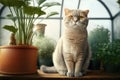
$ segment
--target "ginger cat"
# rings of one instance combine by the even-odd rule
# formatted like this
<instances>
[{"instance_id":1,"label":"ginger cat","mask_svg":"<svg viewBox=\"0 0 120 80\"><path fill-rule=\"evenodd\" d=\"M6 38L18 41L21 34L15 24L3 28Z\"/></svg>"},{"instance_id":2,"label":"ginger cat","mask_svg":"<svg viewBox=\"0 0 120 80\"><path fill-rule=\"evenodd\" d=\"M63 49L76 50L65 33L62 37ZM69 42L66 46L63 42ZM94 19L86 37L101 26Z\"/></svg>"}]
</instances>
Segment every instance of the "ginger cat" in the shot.
<instances>
[{"instance_id":1,"label":"ginger cat","mask_svg":"<svg viewBox=\"0 0 120 80\"><path fill-rule=\"evenodd\" d=\"M85 11L80 10L76 10L64 9L65 15L64 23L65 27L65 30L63 35L59 40L57 44L56 48L53 54L53 59L54 67L41 66L41 70L44 72L50 73L53 72L57 72L62 75L67 75L69 77L77 77L81 76L86 73L89 63L91 57L91 53L90 51L88 42L87 37L88 36L87 33L87 28L86 30L88 23L88 17L87 17L89 10L83 10Z\"/></svg>"}]
</instances>

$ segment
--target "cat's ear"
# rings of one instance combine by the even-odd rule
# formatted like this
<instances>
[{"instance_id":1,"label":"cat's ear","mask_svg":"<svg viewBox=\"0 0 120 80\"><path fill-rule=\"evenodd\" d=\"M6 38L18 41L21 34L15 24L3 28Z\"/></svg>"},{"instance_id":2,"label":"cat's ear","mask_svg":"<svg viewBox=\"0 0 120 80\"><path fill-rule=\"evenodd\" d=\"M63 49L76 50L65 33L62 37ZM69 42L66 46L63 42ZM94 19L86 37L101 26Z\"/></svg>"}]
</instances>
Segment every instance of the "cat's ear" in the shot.
<instances>
[{"instance_id":1,"label":"cat's ear","mask_svg":"<svg viewBox=\"0 0 120 80\"><path fill-rule=\"evenodd\" d=\"M89 11L90 10L86 10L82 11L84 12L86 16L88 15Z\"/></svg>"},{"instance_id":2,"label":"cat's ear","mask_svg":"<svg viewBox=\"0 0 120 80\"><path fill-rule=\"evenodd\" d=\"M65 15L67 15L72 11L70 9L66 8L64 10Z\"/></svg>"}]
</instances>

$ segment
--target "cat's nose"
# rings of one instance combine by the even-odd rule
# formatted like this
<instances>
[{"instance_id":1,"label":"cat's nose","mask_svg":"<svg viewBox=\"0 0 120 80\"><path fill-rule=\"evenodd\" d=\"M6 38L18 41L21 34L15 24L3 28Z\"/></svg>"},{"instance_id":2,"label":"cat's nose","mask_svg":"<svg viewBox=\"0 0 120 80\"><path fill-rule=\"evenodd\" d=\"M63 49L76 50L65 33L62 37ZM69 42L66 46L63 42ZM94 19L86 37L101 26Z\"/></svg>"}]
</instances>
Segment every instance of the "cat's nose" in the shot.
<instances>
[{"instance_id":1,"label":"cat's nose","mask_svg":"<svg viewBox=\"0 0 120 80\"><path fill-rule=\"evenodd\" d=\"M73 17L74 22L77 22L79 19L77 17Z\"/></svg>"}]
</instances>

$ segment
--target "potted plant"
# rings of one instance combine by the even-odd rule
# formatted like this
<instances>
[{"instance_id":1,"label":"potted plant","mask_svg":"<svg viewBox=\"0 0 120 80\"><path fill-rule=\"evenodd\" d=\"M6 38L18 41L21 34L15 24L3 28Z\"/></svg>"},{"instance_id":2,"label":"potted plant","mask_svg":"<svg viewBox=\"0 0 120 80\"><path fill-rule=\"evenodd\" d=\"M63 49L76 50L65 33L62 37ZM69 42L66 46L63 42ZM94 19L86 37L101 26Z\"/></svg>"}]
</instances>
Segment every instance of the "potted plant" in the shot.
<instances>
[{"instance_id":1,"label":"potted plant","mask_svg":"<svg viewBox=\"0 0 120 80\"><path fill-rule=\"evenodd\" d=\"M52 58L52 54L54 50L56 42L55 44L55 40L53 40L53 39L48 37L44 35L45 31L45 28L46 24L38 24L34 27L34 31L35 35L33 37L33 42L32 40L33 45L37 47L38 49L38 62L37 60L38 64L38 68L40 68L41 64L42 65L52 66L53 65Z\"/></svg>"},{"instance_id":2,"label":"potted plant","mask_svg":"<svg viewBox=\"0 0 120 80\"><path fill-rule=\"evenodd\" d=\"M99 26L98 24L97 28L93 29L89 34L88 39L91 47L92 53L92 59L90 64L91 64L90 68L92 69L96 69L94 70L98 69L97 70L103 67L100 67L101 63L101 58L102 54L100 49L104 46L102 45L105 44L109 42L109 30L103 27L104 26Z\"/></svg>"},{"instance_id":3,"label":"potted plant","mask_svg":"<svg viewBox=\"0 0 120 80\"><path fill-rule=\"evenodd\" d=\"M34 39L33 45L37 47L38 49L38 67L39 69L41 65L53 66L51 65L53 65L52 60L52 54L55 48L55 43L56 45L55 40L52 39L45 36L42 36L38 34L36 37L38 37Z\"/></svg>"},{"instance_id":4,"label":"potted plant","mask_svg":"<svg viewBox=\"0 0 120 80\"><path fill-rule=\"evenodd\" d=\"M112 42L105 44L101 50L102 54L103 54L102 59L104 67L105 72L118 73L120 73L120 39L117 39Z\"/></svg>"},{"instance_id":5,"label":"potted plant","mask_svg":"<svg viewBox=\"0 0 120 80\"><path fill-rule=\"evenodd\" d=\"M46 0L37 0L36 3L37 3L35 6L35 1L33 0L11 0L13 1L7 0L0 0L0 3L5 6L10 10L10 15L9 13L6 17L12 20L13 21L13 25L5 25L3 28L12 32L10 38L10 45L4 46L0 46L0 73L9 74L28 74L35 73L37 70L37 48L33 46L32 45L32 39L34 34L33 31L33 27L34 21L40 17L42 15L46 15L45 9L47 9L49 7L57 5L61 5L59 3L55 2L46 2ZM58 14L57 12L51 12L45 17L47 18L53 15Z\"/></svg>"}]
</instances>

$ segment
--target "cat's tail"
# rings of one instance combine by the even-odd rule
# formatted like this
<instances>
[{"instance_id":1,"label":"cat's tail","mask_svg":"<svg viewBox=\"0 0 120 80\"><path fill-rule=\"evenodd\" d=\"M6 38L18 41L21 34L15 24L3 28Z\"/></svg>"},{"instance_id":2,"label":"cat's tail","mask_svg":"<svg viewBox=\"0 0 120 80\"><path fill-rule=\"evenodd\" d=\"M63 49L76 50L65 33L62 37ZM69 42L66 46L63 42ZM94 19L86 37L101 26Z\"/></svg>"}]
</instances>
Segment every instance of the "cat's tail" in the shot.
<instances>
[{"instance_id":1,"label":"cat's tail","mask_svg":"<svg viewBox=\"0 0 120 80\"><path fill-rule=\"evenodd\" d=\"M40 67L40 70L46 73L57 73L57 71L54 66L50 67L43 65Z\"/></svg>"}]
</instances>

